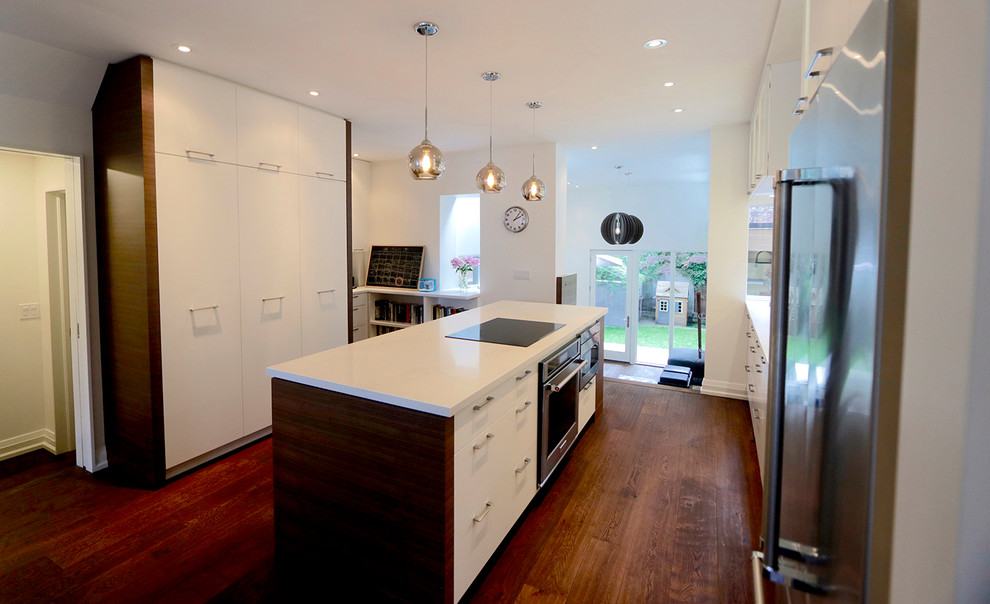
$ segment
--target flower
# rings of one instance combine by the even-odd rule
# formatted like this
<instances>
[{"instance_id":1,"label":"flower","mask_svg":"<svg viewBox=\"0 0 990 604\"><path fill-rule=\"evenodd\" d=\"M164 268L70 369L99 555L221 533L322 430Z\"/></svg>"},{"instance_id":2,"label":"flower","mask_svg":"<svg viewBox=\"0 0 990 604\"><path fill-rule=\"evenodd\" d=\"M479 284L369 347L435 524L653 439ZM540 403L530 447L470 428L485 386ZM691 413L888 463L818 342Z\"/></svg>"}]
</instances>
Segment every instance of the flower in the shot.
<instances>
[{"instance_id":1,"label":"flower","mask_svg":"<svg viewBox=\"0 0 990 604\"><path fill-rule=\"evenodd\" d=\"M451 265L454 270L461 273L465 273L469 271L473 271L473 268L480 265L480 258L469 255L465 255L463 256L455 257L450 260Z\"/></svg>"}]
</instances>

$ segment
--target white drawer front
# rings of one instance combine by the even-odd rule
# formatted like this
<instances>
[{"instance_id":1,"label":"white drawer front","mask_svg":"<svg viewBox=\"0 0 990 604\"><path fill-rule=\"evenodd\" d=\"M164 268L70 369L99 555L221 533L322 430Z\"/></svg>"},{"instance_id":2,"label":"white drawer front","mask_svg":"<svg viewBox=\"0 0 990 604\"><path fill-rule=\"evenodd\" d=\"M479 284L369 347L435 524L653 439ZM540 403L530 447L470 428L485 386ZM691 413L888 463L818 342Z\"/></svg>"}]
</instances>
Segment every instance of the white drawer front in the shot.
<instances>
[{"instance_id":1,"label":"white drawer front","mask_svg":"<svg viewBox=\"0 0 990 604\"><path fill-rule=\"evenodd\" d=\"M578 427L579 431L583 429L590 420L595 410L597 377L594 377L582 390L579 395L578 420Z\"/></svg>"},{"instance_id":2,"label":"white drawer front","mask_svg":"<svg viewBox=\"0 0 990 604\"><path fill-rule=\"evenodd\" d=\"M533 366L528 374L523 371L496 386L491 390L481 395L465 409L454 416L454 452L458 452L478 435L491 423L512 406L527 401L537 404L537 390L536 367Z\"/></svg>"}]
</instances>

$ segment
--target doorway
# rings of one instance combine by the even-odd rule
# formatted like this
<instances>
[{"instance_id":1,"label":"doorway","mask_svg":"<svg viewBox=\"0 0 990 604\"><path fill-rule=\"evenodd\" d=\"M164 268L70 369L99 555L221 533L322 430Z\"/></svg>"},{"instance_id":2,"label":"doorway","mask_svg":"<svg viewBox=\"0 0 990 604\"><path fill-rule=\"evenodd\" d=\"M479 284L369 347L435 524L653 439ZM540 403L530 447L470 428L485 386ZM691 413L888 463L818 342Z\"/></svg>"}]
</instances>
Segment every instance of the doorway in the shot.
<instances>
[{"instance_id":1,"label":"doorway","mask_svg":"<svg viewBox=\"0 0 990 604\"><path fill-rule=\"evenodd\" d=\"M592 298L597 306L609 308L605 320L605 360L662 367L667 364L671 351L678 349L705 349L705 297L707 282L707 253L683 251L593 251L591 255L592 285Z\"/></svg>"},{"instance_id":2,"label":"doorway","mask_svg":"<svg viewBox=\"0 0 990 604\"><path fill-rule=\"evenodd\" d=\"M85 267L82 221L81 158L20 150L0 148L0 211L5 218L0 224L0 271L5 276L0 285L0 311L0 341L5 342L0 353L0 391L5 392L0 404L0 462L37 450L60 454L76 450L76 464L95 471L94 461Z\"/></svg>"}]
</instances>

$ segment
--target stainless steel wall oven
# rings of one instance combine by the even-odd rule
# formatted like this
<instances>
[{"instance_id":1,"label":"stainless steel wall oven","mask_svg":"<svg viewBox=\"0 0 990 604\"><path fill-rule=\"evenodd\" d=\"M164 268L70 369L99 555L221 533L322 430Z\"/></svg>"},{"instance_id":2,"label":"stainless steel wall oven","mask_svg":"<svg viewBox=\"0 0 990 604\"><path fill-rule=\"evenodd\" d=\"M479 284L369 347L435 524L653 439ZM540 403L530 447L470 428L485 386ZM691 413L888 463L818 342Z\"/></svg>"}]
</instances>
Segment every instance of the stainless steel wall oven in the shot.
<instances>
[{"instance_id":1,"label":"stainless steel wall oven","mask_svg":"<svg viewBox=\"0 0 990 604\"><path fill-rule=\"evenodd\" d=\"M541 400L539 419L539 485L543 485L573 445L578 433L578 400L581 387L580 382L581 371L588 363L581 358L581 339L575 339L539 364Z\"/></svg>"}]
</instances>

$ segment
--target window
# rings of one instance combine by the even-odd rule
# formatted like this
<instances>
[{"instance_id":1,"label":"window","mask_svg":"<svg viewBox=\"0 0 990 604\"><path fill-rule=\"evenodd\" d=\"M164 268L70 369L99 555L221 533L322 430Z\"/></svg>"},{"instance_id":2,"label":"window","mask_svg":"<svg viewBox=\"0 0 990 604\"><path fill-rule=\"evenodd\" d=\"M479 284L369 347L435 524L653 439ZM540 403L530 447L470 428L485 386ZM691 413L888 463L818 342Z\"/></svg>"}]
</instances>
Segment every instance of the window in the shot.
<instances>
[{"instance_id":1,"label":"window","mask_svg":"<svg viewBox=\"0 0 990 604\"><path fill-rule=\"evenodd\" d=\"M676 301L675 311L677 315L683 313L683 301Z\"/></svg>"},{"instance_id":2,"label":"window","mask_svg":"<svg viewBox=\"0 0 990 604\"><path fill-rule=\"evenodd\" d=\"M659 311L662 312L667 312L668 310L668 300L664 300L663 299L659 300Z\"/></svg>"}]
</instances>

